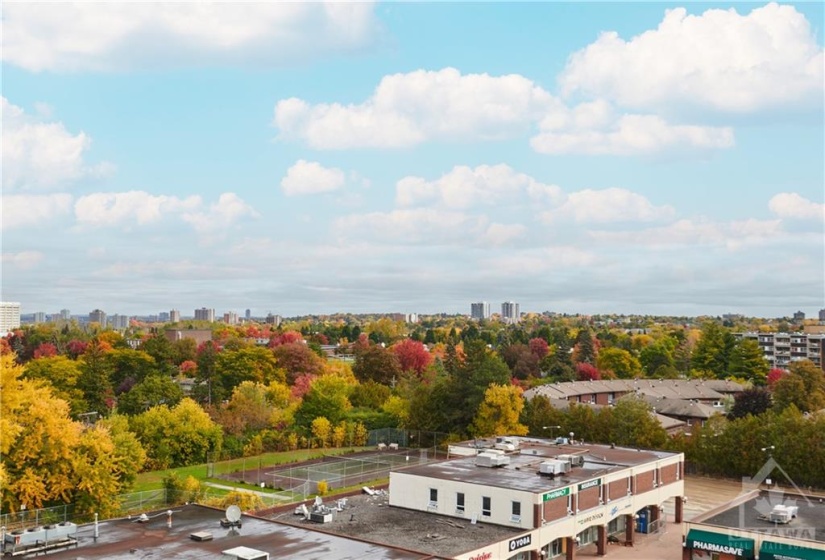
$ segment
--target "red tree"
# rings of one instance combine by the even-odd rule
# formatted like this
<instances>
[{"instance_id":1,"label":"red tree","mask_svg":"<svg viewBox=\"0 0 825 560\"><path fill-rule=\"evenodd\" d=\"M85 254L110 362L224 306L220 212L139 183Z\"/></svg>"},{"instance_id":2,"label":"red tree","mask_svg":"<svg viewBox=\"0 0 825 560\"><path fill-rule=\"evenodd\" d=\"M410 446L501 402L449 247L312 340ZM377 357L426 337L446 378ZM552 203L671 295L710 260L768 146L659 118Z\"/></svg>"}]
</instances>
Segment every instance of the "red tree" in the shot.
<instances>
[{"instance_id":1,"label":"red tree","mask_svg":"<svg viewBox=\"0 0 825 560\"><path fill-rule=\"evenodd\" d=\"M579 381L600 380L601 378L601 372L594 366L585 362L581 362L583 363L576 364L576 368L577 378Z\"/></svg>"},{"instance_id":2,"label":"red tree","mask_svg":"<svg viewBox=\"0 0 825 560\"><path fill-rule=\"evenodd\" d=\"M774 368L769 371L767 378L767 384L771 387L788 372L784 370L779 368Z\"/></svg>"},{"instance_id":3,"label":"red tree","mask_svg":"<svg viewBox=\"0 0 825 560\"><path fill-rule=\"evenodd\" d=\"M300 332L294 331L287 331L283 333L273 336L270 340L269 348L273 348L285 344L289 344L297 342L303 342L303 338Z\"/></svg>"},{"instance_id":4,"label":"red tree","mask_svg":"<svg viewBox=\"0 0 825 560\"><path fill-rule=\"evenodd\" d=\"M423 343L410 339L406 339L393 345L391 349L398 358L402 371L414 371L420 376L433 360L432 356Z\"/></svg>"},{"instance_id":5,"label":"red tree","mask_svg":"<svg viewBox=\"0 0 825 560\"><path fill-rule=\"evenodd\" d=\"M540 360L544 358L548 354L549 350L549 346L545 339L539 338L530 339L528 345L531 352Z\"/></svg>"},{"instance_id":6,"label":"red tree","mask_svg":"<svg viewBox=\"0 0 825 560\"><path fill-rule=\"evenodd\" d=\"M81 355L85 353L88 345L88 343L80 340L74 339L69 342L66 347L66 354L73 359L77 359Z\"/></svg>"},{"instance_id":7,"label":"red tree","mask_svg":"<svg viewBox=\"0 0 825 560\"><path fill-rule=\"evenodd\" d=\"M197 369L197 362L190 360L186 360L180 364L179 369L180 373L184 375L190 376L194 375L194 374Z\"/></svg>"},{"instance_id":8,"label":"red tree","mask_svg":"<svg viewBox=\"0 0 825 560\"><path fill-rule=\"evenodd\" d=\"M33 355L35 359L43 357L52 357L58 354L57 348L53 343L43 342L35 349Z\"/></svg>"},{"instance_id":9,"label":"red tree","mask_svg":"<svg viewBox=\"0 0 825 560\"><path fill-rule=\"evenodd\" d=\"M301 398L310 390L312 382L318 376L310 374L305 374L297 377L291 388L292 397Z\"/></svg>"}]
</instances>

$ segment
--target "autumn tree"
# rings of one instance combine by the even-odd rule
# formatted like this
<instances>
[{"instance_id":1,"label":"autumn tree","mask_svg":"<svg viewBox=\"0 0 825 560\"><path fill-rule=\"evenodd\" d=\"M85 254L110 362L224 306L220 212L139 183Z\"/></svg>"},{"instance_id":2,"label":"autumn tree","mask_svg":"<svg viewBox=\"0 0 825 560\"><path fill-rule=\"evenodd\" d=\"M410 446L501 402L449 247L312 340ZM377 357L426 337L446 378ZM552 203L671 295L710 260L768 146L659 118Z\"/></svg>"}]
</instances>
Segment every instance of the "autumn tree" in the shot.
<instances>
[{"instance_id":1,"label":"autumn tree","mask_svg":"<svg viewBox=\"0 0 825 560\"><path fill-rule=\"evenodd\" d=\"M611 371L617 377L623 379L630 379L641 375L641 365L638 359L626 350L613 347L601 349L597 359L597 365L599 370L606 371Z\"/></svg>"},{"instance_id":2,"label":"autumn tree","mask_svg":"<svg viewBox=\"0 0 825 560\"><path fill-rule=\"evenodd\" d=\"M424 345L420 342L407 338L393 345L391 349L398 359L400 369L405 372L413 371L420 376L433 361L433 357Z\"/></svg>"},{"instance_id":3,"label":"autumn tree","mask_svg":"<svg viewBox=\"0 0 825 560\"><path fill-rule=\"evenodd\" d=\"M25 378L45 381L50 385L55 396L68 402L72 416L88 411L88 406L83 397L83 393L77 386L81 371L79 363L63 355L32 360L25 365L24 374Z\"/></svg>"},{"instance_id":4,"label":"autumn tree","mask_svg":"<svg viewBox=\"0 0 825 560\"><path fill-rule=\"evenodd\" d=\"M381 384L389 385L400 378L402 372L399 360L396 354L392 351L377 344L374 344L356 353L355 362L353 366L353 372L358 380L362 382L371 380Z\"/></svg>"},{"instance_id":5,"label":"autumn tree","mask_svg":"<svg viewBox=\"0 0 825 560\"><path fill-rule=\"evenodd\" d=\"M480 405L473 421L471 431L476 437L484 437L498 435L525 435L529 432L527 427L519 422L520 415L524 405L521 388L513 385L490 385L485 392L484 399Z\"/></svg>"},{"instance_id":6,"label":"autumn tree","mask_svg":"<svg viewBox=\"0 0 825 560\"><path fill-rule=\"evenodd\" d=\"M208 453L219 453L222 445L222 430L195 401L187 398L171 409L165 405L156 406L141 414L130 418L130 426L144 447L152 467L156 469L183 466L205 462Z\"/></svg>"},{"instance_id":7,"label":"autumn tree","mask_svg":"<svg viewBox=\"0 0 825 560\"><path fill-rule=\"evenodd\" d=\"M286 373L286 382L291 385L298 376L305 375L311 375L316 376L322 373L324 368L324 361L302 341L281 344L274 346L272 350L277 362L278 366L284 369Z\"/></svg>"},{"instance_id":8,"label":"autumn tree","mask_svg":"<svg viewBox=\"0 0 825 560\"><path fill-rule=\"evenodd\" d=\"M271 350L261 347L246 347L235 351L224 350L217 355L215 363L215 373L225 394L231 394L232 390L243 381L250 381L267 384L272 381L285 382L285 372L279 368L276 360Z\"/></svg>"},{"instance_id":9,"label":"autumn tree","mask_svg":"<svg viewBox=\"0 0 825 560\"><path fill-rule=\"evenodd\" d=\"M778 409L782 410L792 405L802 412L815 412L825 408L825 373L808 359L791 363L788 373L780 378L773 386L773 401Z\"/></svg>"},{"instance_id":10,"label":"autumn tree","mask_svg":"<svg viewBox=\"0 0 825 560\"><path fill-rule=\"evenodd\" d=\"M540 359L536 353L532 351L528 345L517 343L504 348L501 352L501 357L510 369L513 377L521 380L540 376L540 369L539 365Z\"/></svg>"},{"instance_id":11,"label":"autumn tree","mask_svg":"<svg viewBox=\"0 0 825 560\"><path fill-rule=\"evenodd\" d=\"M311 423L311 433L318 446L322 448L327 447L331 440L332 430L332 425L328 419L322 416L321 416L314 419Z\"/></svg>"}]
</instances>

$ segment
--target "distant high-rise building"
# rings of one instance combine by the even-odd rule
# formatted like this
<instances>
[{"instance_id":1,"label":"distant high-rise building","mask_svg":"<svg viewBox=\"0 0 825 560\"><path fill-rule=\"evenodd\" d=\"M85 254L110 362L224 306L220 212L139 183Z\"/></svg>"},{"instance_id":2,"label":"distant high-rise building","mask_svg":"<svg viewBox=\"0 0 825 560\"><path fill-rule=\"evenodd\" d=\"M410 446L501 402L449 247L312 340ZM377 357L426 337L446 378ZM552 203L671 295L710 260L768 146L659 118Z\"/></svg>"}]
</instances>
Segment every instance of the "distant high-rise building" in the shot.
<instances>
[{"instance_id":1,"label":"distant high-rise building","mask_svg":"<svg viewBox=\"0 0 825 560\"><path fill-rule=\"evenodd\" d=\"M825 322L825 309L821 309L818 314L819 321L824 322Z\"/></svg>"},{"instance_id":2,"label":"distant high-rise building","mask_svg":"<svg viewBox=\"0 0 825 560\"><path fill-rule=\"evenodd\" d=\"M519 304L515 302L504 302L501 306L501 317L504 322L511 323L517 323L520 319L520 315Z\"/></svg>"},{"instance_id":3,"label":"distant high-rise building","mask_svg":"<svg viewBox=\"0 0 825 560\"><path fill-rule=\"evenodd\" d=\"M247 321L251 319L251 309L247 308L245 311L245 318Z\"/></svg>"},{"instance_id":4,"label":"distant high-rise building","mask_svg":"<svg viewBox=\"0 0 825 560\"><path fill-rule=\"evenodd\" d=\"M195 317L194 315L195 320L199 320L211 322L215 321L215 309L209 309L205 308L197 309L195 311Z\"/></svg>"},{"instance_id":5,"label":"distant high-rise building","mask_svg":"<svg viewBox=\"0 0 825 560\"><path fill-rule=\"evenodd\" d=\"M101 327L105 327L106 325L107 316L105 312L99 309L96 309L89 313L89 323L100 323Z\"/></svg>"},{"instance_id":6,"label":"distant high-rise building","mask_svg":"<svg viewBox=\"0 0 825 560\"><path fill-rule=\"evenodd\" d=\"M180 311L176 309L172 309L169 313L169 321L172 323L177 323L181 321L181 318Z\"/></svg>"},{"instance_id":7,"label":"distant high-rise building","mask_svg":"<svg viewBox=\"0 0 825 560\"><path fill-rule=\"evenodd\" d=\"M793 314L793 320L796 321L804 321L805 319L805 313L802 311L798 311Z\"/></svg>"},{"instance_id":8,"label":"distant high-rise building","mask_svg":"<svg viewBox=\"0 0 825 560\"><path fill-rule=\"evenodd\" d=\"M0 334L4 334L9 332L12 330L20 327L20 302L0 302Z\"/></svg>"},{"instance_id":9,"label":"distant high-rise building","mask_svg":"<svg viewBox=\"0 0 825 560\"><path fill-rule=\"evenodd\" d=\"M414 324L418 323L419 319L417 314L415 313L410 313L405 315L405 322Z\"/></svg>"},{"instance_id":10,"label":"distant high-rise building","mask_svg":"<svg viewBox=\"0 0 825 560\"><path fill-rule=\"evenodd\" d=\"M35 324L41 323L45 323L46 321L46 316L45 312L35 312L33 315L33 320Z\"/></svg>"},{"instance_id":11,"label":"distant high-rise building","mask_svg":"<svg viewBox=\"0 0 825 560\"><path fill-rule=\"evenodd\" d=\"M63 320L70 320L71 318L71 314L69 309L62 309L60 312L60 318Z\"/></svg>"},{"instance_id":12,"label":"distant high-rise building","mask_svg":"<svg viewBox=\"0 0 825 560\"><path fill-rule=\"evenodd\" d=\"M487 302L479 302L475 303L471 303L471 318L477 320L486 319L490 317L490 304Z\"/></svg>"},{"instance_id":13,"label":"distant high-rise building","mask_svg":"<svg viewBox=\"0 0 825 560\"><path fill-rule=\"evenodd\" d=\"M163 312L159 312L158 316L159 322L160 322L164 323L169 322L170 317L170 313L169 312L165 312L161 311Z\"/></svg>"},{"instance_id":14,"label":"distant high-rise building","mask_svg":"<svg viewBox=\"0 0 825 560\"><path fill-rule=\"evenodd\" d=\"M125 315L115 314L109 318L109 325L112 329L117 330L126 330L129 326L129 317Z\"/></svg>"},{"instance_id":15,"label":"distant high-rise building","mask_svg":"<svg viewBox=\"0 0 825 560\"><path fill-rule=\"evenodd\" d=\"M270 312L266 317L266 323L269 324L276 326L276 327L280 325L282 321L282 317L279 315L274 315Z\"/></svg>"},{"instance_id":16,"label":"distant high-rise building","mask_svg":"<svg viewBox=\"0 0 825 560\"><path fill-rule=\"evenodd\" d=\"M232 325L234 325L238 323L238 317L237 313L231 311L229 312L224 313L223 319L224 323Z\"/></svg>"}]
</instances>

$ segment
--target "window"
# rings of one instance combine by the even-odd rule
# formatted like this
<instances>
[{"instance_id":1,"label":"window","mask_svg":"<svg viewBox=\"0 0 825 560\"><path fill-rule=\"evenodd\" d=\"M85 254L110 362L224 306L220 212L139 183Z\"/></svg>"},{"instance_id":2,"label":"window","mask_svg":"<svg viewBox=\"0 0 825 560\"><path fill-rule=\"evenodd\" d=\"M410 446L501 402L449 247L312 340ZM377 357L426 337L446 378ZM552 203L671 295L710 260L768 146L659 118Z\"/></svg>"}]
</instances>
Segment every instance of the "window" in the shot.
<instances>
[{"instance_id":1,"label":"window","mask_svg":"<svg viewBox=\"0 0 825 560\"><path fill-rule=\"evenodd\" d=\"M458 514L463 514L465 510L465 497L464 493L456 493L456 510Z\"/></svg>"},{"instance_id":2,"label":"window","mask_svg":"<svg viewBox=\"0 0 825 560\"><path fill-rule=\"evenodd\" d=\"M438 490L434 488L429 488L429 501L428 508L437 508L438 502Z\"/></svg>"},{"instance_id":3,"label":"window","mask_svg":"<svg viewBox=\"0 0 825 560\"><path fill-rule=\"evenodd\" d=\"M491 516L491 498L486 496L482 498L482 515L487 517Z\"/></svg>"},{"instance_id":4,"label":"window","mask_svg":"<svg viewBox=\"0 0 825 560\"><path fill-rule=\"evenodd\" d=\"M511 521L516 522L521 522L521 502L514 501L512 502L511 517Z\"/></svg>"}]
</instances>

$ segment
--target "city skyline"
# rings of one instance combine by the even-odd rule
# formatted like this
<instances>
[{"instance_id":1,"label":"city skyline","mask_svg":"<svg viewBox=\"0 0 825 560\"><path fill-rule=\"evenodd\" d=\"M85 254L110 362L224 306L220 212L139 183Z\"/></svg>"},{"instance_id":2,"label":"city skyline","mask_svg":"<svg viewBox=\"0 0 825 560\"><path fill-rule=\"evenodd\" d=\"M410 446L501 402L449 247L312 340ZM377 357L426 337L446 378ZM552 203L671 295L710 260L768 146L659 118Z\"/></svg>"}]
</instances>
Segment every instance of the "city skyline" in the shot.
<instances>
[{"instance_id":1,"label":"city skyline","mask_svg":"<svg viewBox=\"0 0 825 560\"><path fill-rule=\"evenodd\" d=\"M668 3L623 4L553 3L501 4L66 4L8 3L3 12L2 300L20 302L24 313L52 313L64 308L132 315L153 310L214 308L218 315L250 309L282 315L399 312L467 314L471 301L518 301L523 311L602 314L787 316L799 308L812 318L825 304L825 244L822 4Z\"/></svg>"}]
</instances>

